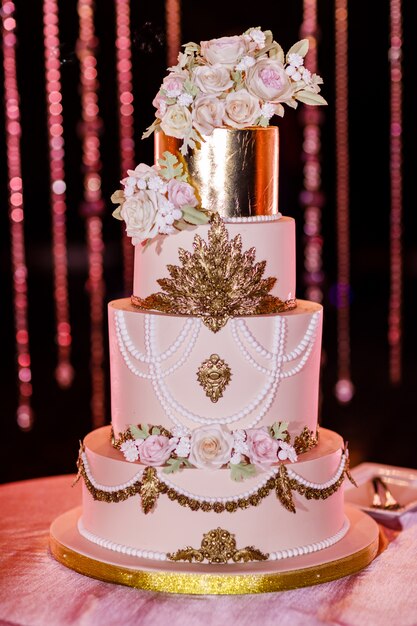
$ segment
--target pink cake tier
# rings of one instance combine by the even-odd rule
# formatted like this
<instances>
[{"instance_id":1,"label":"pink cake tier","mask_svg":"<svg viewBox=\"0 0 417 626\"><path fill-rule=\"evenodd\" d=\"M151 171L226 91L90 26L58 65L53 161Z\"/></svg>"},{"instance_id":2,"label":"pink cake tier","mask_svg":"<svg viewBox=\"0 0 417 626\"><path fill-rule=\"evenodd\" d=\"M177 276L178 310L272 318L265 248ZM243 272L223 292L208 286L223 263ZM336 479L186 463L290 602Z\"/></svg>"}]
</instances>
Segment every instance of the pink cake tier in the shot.
<instances>
[{"instance_id":1,"label":"pink cake tier","mask_svg":"<svg viewBox=\"0 0 417 626\"><path fill-rule=\"evenodd\" d=\"M190 430L213 423L222 424L233 430L241 428L258 428L279 421L288 423L288 430L292 436L298 436L305 426L314 432L317 426L319 373L321 348L322 308L319 304L300 300L295 310L277 315L262 315L230 319L218 333L211 332L199 318L140 311L131 305L128 298L110 302L109 307L112 424L116 437L132 424L157 424L169 429L175 426L184 426ZM219 399L213 402L197 379L197 373L202 363L215 353L230 367L231 379Z\"/></svg>"},{"instance_id":2,"label":"pink cake tier","mask_svg":"<svg viewBox=\"0 0 417 626\"><path fill-rule=\"evenodd\" d=\"M295 297L296 289L295 252L295 222L293 218L286 217L276 218L272 217L270 221L230 223L225 224L231 239L240 233L244 251L252 247L256 248L256 261L266 260L265 278L271 276L278 278L270 293L284 301ZM209 225L202 225L167 236L158 235L144 246L140 245L135 245L134 277L133 294L143 298L161 290L156 280L168 277L167 264L178 265L178 249L193 250L193 240L196 234L207 240Z\"/></svg>"},{"instance_id":3,"label":"pink cake tier","mask_svg":"<svg viewBox=\"0 0 417 626\"><path fill-rule=\"evenodd\" d=\"M84 484L82 517L79 522L79 531L89 540L110 549L149 558L165 560L168 554L189 546L198 549L205 533L218 528L234 535L238 549L252 545L273 559L289 557L327 547L342 537L347 528L344 517L343 482L345 462L342 437L331 431L322 429L318 446L304 455L301 461L286 465L289 476L305 485L305 492L292 491L296 514L287 510L277 498L273 489L259 497L256 505L250 500L274 475L278 468L273 466L242 482L233 481L227 468L214 471L189 468L174 474L165 474L162 468L155 468L157 479L166 485L165 492L161 491L152 510L145 514L141 506L140 496L136 493L123 500L126 492L141 476L145 466L125 461L109 443L110 427L104 427L89 433L84 442L85 449L81 458L90 489ZM223 512L192 510L187 502L189 498L202 502L223 503L249 500L247 507ZM305 497L308 487L321 490L322 496L318 499ZM93 498L111 499L112 492L118 492L118 502L101 501ZM332 491L332 486L336 486L332 495L325 494L326 489ZM169 490L176 493L176 498L171 497Z\"/></svg>"}]
</instances>

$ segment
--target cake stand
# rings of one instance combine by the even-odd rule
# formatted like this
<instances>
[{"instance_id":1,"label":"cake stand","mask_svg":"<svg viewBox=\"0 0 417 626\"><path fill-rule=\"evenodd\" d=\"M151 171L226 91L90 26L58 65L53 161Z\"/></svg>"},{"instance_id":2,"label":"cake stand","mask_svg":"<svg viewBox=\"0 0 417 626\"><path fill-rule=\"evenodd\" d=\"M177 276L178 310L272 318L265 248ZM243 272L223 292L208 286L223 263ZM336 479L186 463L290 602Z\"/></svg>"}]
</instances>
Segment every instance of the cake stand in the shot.
<instances>
[{"instance_id":1,"label":"cake stand","mask_svg":"<svg viewBox=\"0 0 417 626\"><path fill-rule=\"evenodd\" d=\"M77 523L81 513L81 506L73 509L60 516L52 523L50 531L50 548L53 556L60 562L76 572L101 580L146 590L185 594L215 594L228 595L272 592L298 588L328 582L357 572L369 565L377 555L380 546L378 525L370 516L347 504L344 511L350 523L350 528L344 537L334 545L318 552L277 561L236 564L199 564L153 561L130 556L103 548L87 540L78 533Z\"/></svg>"}]
</instances>

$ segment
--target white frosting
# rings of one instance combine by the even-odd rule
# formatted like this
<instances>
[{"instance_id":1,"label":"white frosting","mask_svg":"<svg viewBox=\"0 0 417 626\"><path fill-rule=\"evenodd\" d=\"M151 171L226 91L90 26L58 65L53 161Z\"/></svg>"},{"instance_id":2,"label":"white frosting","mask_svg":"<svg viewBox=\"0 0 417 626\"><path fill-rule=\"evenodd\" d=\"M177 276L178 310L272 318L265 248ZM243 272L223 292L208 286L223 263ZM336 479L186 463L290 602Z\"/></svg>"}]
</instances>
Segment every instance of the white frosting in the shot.
<instances>
[{"instance_id":1,"label":"white frosting","mask_svg":"<svg viewBox=\"0 0 417 626\"><path fill-rule=\"evenodd\" d=\"M166 553L149 550L143 550L110 541L100 537L86 530L83 525L82 518L78 519L78 531L85 539L102 547L116 552L139 558L143 558L153 560L166 561L168 558ZM268 560L280 560L313 553L329 547L341 540L346 534L349 529L350 525L348 518L345 518L343 526L337 533L330 537L319 542L292 548L280 551L270 552Z\"/></svg>"}]
</instances>

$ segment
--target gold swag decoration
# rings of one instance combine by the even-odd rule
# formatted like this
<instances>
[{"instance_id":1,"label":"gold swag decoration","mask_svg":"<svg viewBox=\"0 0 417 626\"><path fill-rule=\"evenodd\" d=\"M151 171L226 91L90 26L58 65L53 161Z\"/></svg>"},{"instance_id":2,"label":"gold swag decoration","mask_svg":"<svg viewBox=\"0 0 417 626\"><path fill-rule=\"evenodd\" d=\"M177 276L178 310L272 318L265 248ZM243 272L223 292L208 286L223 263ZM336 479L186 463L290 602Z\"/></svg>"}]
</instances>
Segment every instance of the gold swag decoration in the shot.
<instances>
[{"instance_id":1,"label":"gold swag decoration","mask_svg":"<svg viewBox=\"0 0 417 626\"><path fill-rule=\"evenodd\" d=\"M255 263L255 247L242 253L242 242L240 233L229 242L228 232L219 214L214 214L211 220L207 242L196 234L193 243L194 253L180 248L178 252L182 266L166 265L171 278L158 279L158 283L164 291L150 295L145 300L133 295L131 299L132 304L140 309L161 311L167 313L199 316L205 325L213 332L218 332L230 318L237 316L277 313L296 308L296 299L290 299L285 302L269 293L277 281L275 277L262 278L265 270L266 261Z\"/></svg>"},{"instance_id":2,"label":"gold swag decoration","mask_svg":"<svg viewBox=\"0 0 417 626\"><path fill-rule=\"evenodd\" d=\"M264 554L258 549L252 546L248 546L242 549L237 549L236 544L235 535L219 527L204 534L200 549L195 549L189 546L167 555L168 559L174 561L193 561L202 562L206 560L210 563L225 563L231 560L236 563L241 561L245 562L254 561L263 561L268 559L269 554Z\"/></svg>"}]
</instances>

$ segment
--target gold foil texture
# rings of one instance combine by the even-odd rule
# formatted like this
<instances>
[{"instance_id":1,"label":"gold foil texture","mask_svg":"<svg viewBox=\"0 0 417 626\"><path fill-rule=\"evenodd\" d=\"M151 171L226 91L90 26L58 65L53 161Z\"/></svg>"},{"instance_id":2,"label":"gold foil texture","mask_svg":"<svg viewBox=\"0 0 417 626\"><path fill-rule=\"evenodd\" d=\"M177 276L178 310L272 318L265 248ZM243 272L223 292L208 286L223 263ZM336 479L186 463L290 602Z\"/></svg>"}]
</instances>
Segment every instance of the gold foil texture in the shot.
<instances>
[{"instance_id":1,"label":"gold foil texture","mask_svg":"<svg viewBox=\"0 0 417 626\"><path fill-rule=\"evenodd\" d=\"M186 162L192 182L198 191L203 209L217 212L223 217L245 217L267 215L274 215L278 213L278 181L279 141L278 128L272 126L267 128L259 127L241 130L220 128L214 130L213 135L205 137L200 149L195 150L184 157L180 155L179 150L182 140L166 136L162 131L155 134L155 156L156 162L167 150L177 155Z\"/></svg>"}]
</instances>

